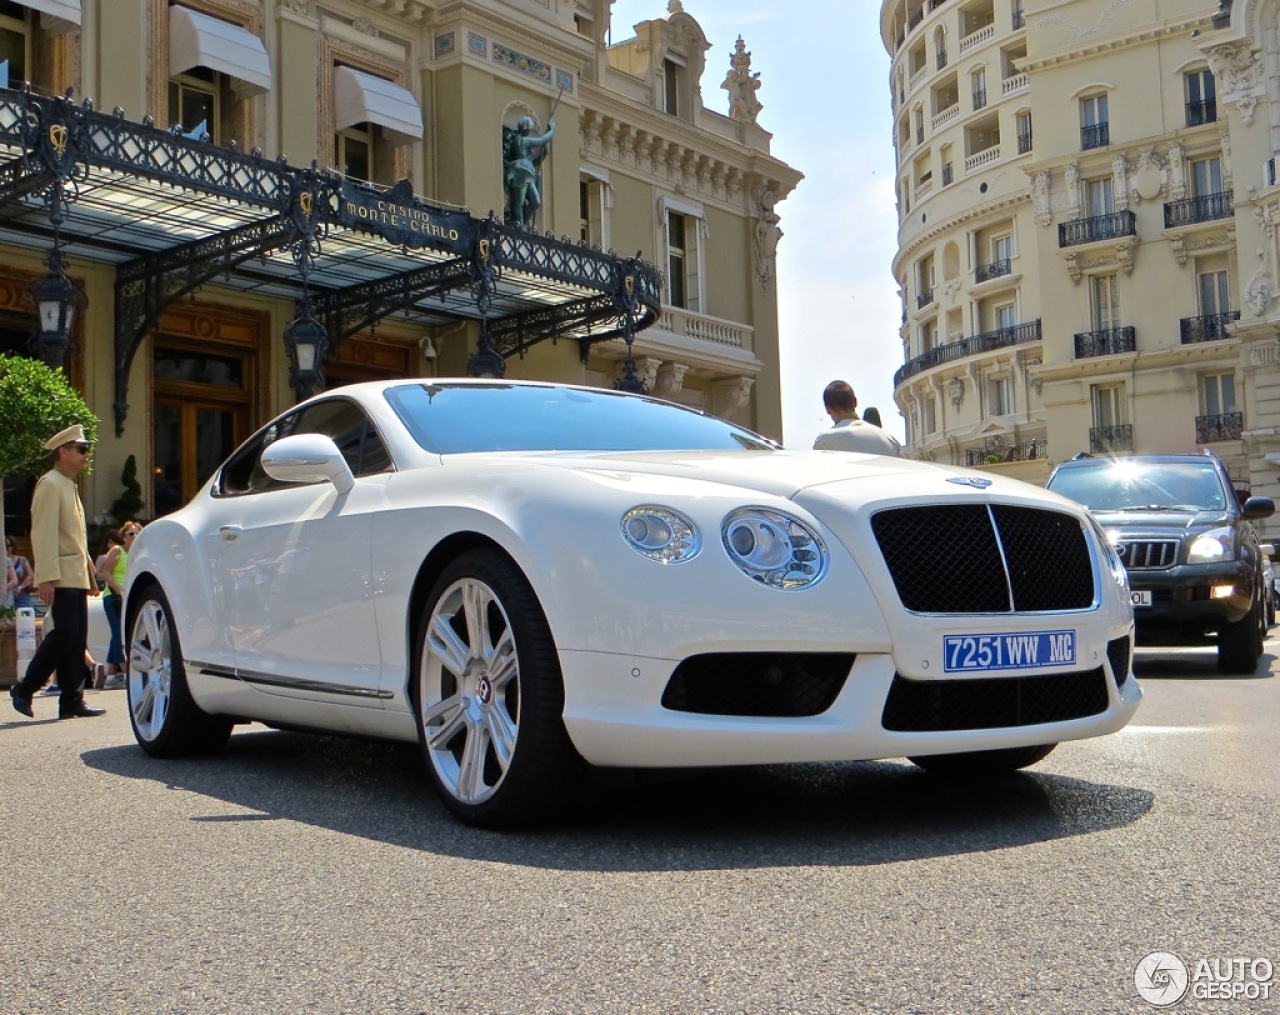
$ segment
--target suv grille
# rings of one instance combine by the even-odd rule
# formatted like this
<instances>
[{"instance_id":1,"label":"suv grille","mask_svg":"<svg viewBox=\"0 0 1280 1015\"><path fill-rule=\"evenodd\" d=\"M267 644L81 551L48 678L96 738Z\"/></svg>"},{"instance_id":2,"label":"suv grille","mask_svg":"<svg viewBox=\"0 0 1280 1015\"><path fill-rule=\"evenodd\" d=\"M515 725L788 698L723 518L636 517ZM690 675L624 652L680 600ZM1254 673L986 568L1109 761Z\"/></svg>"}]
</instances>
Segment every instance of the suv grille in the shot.
<instances>
[{"instance_id":1,"label":"suv grille","mask_svg":"<svg viewBox=\"0 0 1280 1015\"><path fill-rule=\"evenodd\" d=\"M926 506L881 511L872 517L871 525L903 605L911 612L943 614L963 613L996 614L1087 609L1095 604L1095 592L1092 562L1083 528L1074 516L1053 511L1004 505L967 504Z\"/></svg>"},{"instance_id":2,"label":"suv grille","mask_svg":"<svg viewBox=\"0 0 1280 1015\"><path fill-rule=\"evenodd\" d=\"M1126 570L1162 569L1173 567L1178 561L1179 542L1175 540L1150 540L1146 541L1120 541L1117 549Z\"/></svg>"},{"instance_id":3,"label":"suv grille","mask_svg":"<svg viewBox=\"0 0 1280 1015\"><path fill-rule=\"evenodd\" d=\"M1109 705L1105 671L1100 667L1090 671L1038 676L918 681L895 675L882 715L882 725L889 732L922 732L1009 728L1078 719L1103 713Z\"/></svg>"}]
</instances>

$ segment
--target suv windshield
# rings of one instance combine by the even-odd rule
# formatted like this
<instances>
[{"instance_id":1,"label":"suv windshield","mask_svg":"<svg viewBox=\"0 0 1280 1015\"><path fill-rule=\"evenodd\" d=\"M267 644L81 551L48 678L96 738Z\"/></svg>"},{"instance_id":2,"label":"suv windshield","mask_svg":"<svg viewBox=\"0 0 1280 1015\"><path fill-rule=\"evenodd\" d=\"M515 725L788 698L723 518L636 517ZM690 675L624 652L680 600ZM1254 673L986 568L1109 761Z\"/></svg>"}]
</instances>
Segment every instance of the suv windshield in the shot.
<instances>
[{"instance_id":1,"label":"suv windshield","mask_svg":"<svg viewBox=\"0 0 1280 1015\"><path fill-rule=\"evenodd\" d=\"M1210 462L1163 462L1116 460L1092 465L1059 469L1048 486L1055 492L1077 501L1094 511L1146 511L1167 509L1217 513L1226 509L1228 493L1224 488L1217 469Z\"/></svg>"}]
</instances>

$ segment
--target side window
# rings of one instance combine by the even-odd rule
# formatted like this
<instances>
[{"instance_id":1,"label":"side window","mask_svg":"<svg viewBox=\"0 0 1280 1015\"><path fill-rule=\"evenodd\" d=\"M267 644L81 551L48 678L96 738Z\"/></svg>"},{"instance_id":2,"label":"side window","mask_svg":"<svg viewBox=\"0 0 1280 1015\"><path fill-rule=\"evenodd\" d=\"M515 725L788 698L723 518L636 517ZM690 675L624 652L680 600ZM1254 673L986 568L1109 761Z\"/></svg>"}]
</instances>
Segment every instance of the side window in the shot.
<instances>
[{"instance_id":1,"label":"side window","mask_svg":"<svg viewBox=\"0 0 1280 1015\"><path fill-rule=\"evenodd\" d=\"M355 476L367 476L391 470L391 459L382 441L357 403L346 399L337 398L320 402L307 407L292 433L320 433L331 437L339 448Z\"/></svg>"},{"instance_id":2,"label":"side window","mask_svg":"<svg viewBox=\"0 0 1280 1015\"><path fill-rule=\"evenodd\" d=\"M261 468L260 457L263 449L277 440L295 431L300 413L294 412L274 422L259 432L236 451L223 467L217 486L217 494L227 496L258 492L287 485L274 480Z\"/></svg>"},{"instance_id":3,"label":"side window","mask_svg":"<svg viewBox=\"0 0 1280 1015\"><path fill-rule=\"evenodd\" d=\"M260 460L263 449L276 441L291 434L314 433L326 434L334 440L355 476L360 477L390 471L393 465L386 447L357 404L346 399L336 398L314 404L281 418L254 436L231 457L223 468L217 492L226 496L257 492L289 486L273 479L263 470Z\"/></svg>"}]
</instances>

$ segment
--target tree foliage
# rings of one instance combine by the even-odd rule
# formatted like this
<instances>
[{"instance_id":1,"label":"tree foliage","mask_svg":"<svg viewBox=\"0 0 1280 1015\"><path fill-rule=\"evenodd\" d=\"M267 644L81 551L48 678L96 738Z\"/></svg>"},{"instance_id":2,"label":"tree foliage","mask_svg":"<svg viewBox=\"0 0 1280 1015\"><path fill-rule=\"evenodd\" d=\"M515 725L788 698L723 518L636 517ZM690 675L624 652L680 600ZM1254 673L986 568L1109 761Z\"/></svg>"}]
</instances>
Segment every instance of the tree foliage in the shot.
<instances>
[{"instance_id":1,"label":"tree foliage","mask_svg":"<svg viewBox=\"0 0 1280 1015\"><path fill-rule=\"evenodd\" d=\"M82 424L89 441L96 439L97 419L79 394L70 384L62 371L54 369L35 359L0 353L0 477L43 472L49 461L49 453L42 445L62 428L78 423Z\"/></svg>"}]
</instances>

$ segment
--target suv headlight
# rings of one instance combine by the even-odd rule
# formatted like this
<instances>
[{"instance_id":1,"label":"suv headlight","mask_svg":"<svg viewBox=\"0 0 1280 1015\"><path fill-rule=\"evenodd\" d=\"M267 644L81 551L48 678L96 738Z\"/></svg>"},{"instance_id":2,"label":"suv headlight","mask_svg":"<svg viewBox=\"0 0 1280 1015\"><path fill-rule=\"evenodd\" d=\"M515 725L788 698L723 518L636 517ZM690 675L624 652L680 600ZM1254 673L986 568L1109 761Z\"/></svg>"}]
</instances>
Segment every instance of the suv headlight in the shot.
<instances>
[{"instance_id":1,"label":"suv headlight","mask_svg":"<svg viewBox=\"0 0 1280 1015\"><path fill-rule=\"evenodd\" d=\"M1233 541L1231 527L1221 527L1206 532L1196 537L1191 545L1187 563L1203 563L1219 561L1233 558L1232 545Z\"/></svg>"},{"instance_id":2,"label":"suv headlight","mask_svg":"<svg viewBox=\"0 0 1280 1015\"><path fill-rule=\"evenodd\" d=\"M802 521L789 514L762 507L744 507L731 512L722 523L722 540L729 557L745 575L769 587L782 590L799 590L810 587L820 581L827 571L829 559L825 546L817 533Z\"/></svg>"}]
</instances>

